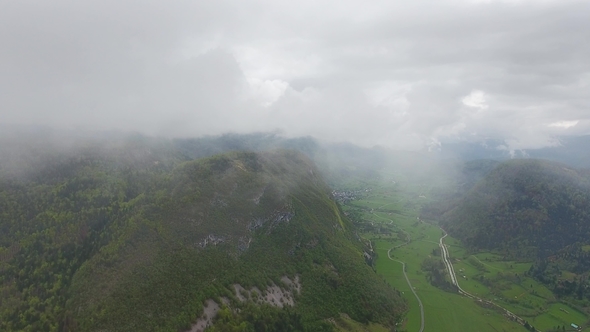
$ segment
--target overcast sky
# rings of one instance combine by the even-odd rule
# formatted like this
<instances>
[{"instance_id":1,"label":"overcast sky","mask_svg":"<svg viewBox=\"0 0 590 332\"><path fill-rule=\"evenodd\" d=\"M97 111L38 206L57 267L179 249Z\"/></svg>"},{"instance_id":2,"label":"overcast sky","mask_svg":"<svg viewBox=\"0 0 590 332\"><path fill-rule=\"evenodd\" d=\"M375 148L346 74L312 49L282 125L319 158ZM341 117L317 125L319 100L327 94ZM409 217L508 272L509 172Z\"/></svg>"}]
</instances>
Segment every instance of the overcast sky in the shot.
<instances>
[{"instance_id":1,"label":"overcast sky","mask_svg":"<svg viewBox=\"0 0 590 332\"><path fill-rule=\"evenodd\" d=\"M505 140L506 149L535 148L555 144L554 136L590 134L590 1L546 0L465 0L345 1L341 0L255 1L190 1L110 0L92 1L0 0L0 123L46 125L61 128L114 129L158 135L186 137L228 132L277 131L289 136L310 135L327 140L410 149L420 149L447 141L495 138Z\"/></svg>"}]
</instances>

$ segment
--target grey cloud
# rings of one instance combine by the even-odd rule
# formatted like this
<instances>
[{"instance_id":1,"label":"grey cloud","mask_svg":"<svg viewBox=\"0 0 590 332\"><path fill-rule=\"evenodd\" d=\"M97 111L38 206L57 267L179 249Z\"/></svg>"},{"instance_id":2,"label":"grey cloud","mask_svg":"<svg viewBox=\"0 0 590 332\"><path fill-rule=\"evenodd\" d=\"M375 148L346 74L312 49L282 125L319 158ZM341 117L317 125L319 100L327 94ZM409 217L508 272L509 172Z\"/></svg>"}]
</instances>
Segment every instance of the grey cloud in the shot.
<instances>
[{"instance_id":1,"label":"grey cloud","mask_svg":"<svg viewBox=\"0 0 590 332\"><path fill-rule=\"evenodd\" d=\"M588 133L590 118L590 61L590 4L586 1L492 1L481 3L454 0L438 1L376 1L368 4L354 1L300 1L296 3L269 1L83 1L28 1L1 1L0 12L0 122L11 124L45 124L50 126L132 130L167 136L196 136L230 131L279 130L288 135L311 135L330 140L348 140L365 145L377 144L412 149L422 148L434 141L486 138L504 139L508 149L534 148L555 144L555 135ZM481 91L484 107L464 105L461 100L475 91ZM579 121L571 127L550 125L561 121Z\"/></svg>"}]
</instances>

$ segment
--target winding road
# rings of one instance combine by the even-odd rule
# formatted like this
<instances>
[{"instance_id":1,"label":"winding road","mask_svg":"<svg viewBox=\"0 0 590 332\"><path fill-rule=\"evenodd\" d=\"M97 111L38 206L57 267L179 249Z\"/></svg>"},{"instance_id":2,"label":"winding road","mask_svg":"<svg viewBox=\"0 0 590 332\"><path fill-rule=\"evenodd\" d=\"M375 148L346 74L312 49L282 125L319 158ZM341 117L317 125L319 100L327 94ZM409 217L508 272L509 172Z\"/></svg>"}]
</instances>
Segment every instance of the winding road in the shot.
<instances>
[{"instance_id":1,"label":"winding road","mask_svg":"<svg viewBox=\"0 0 590 332\"><path fill-rule=\"evenodd\" d=\"M403 273L408 285L409 285L410 289L416 298L419 304L420 311L421 317L421 326L419 330L419 332L423 332L425 324L424 321L424 310L423 305L415 290L410 281L406 273L406 267L405 262L393 259L390 255L391 250L396 248L394 247L395 248L390 248L387 253L388 253L388 257L390 260L395 261L402 264L402 267Z\"/></svg>"},{"instance_id":2,"label":"winding road","mask_svg":"<svg viewBox=\"0 0 590 332\"><path fill-rule=\"evenodd\" d=\"M395 246L391 248L387 251L388 258L391 260L402 264L402 270L407 283L418 302L420 310L421 320L421 324L419 332L423 332L425 325L424 314L424 310L422 302L417 294L408 277L406 273L406 266L405 262L394 259L390 256L391 251L398 248L406 245L411 242L411 238L409 233L402 229L398 228L399 229L406 234L406 242L402 244ZM393 223L393 220L377 215L374 211L372 214L380 218L385 219ZM387 204L377 208L378 209L390 204Z\"/></svg>"}]
</instances>

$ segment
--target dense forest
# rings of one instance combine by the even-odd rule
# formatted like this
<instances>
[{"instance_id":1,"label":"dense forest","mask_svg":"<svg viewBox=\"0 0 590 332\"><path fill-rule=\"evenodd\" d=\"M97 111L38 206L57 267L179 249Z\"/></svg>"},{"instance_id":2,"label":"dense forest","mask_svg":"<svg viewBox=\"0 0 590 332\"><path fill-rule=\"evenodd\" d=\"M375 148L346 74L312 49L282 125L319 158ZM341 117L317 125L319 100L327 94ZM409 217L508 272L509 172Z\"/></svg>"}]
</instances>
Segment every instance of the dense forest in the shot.
<instances>
[{"instance_id":1,"label":"dense forest","mask_svg":"<svg viewBox=\"0 0 590 332\"><path fill-rule=\"evenodd\" d=\"M477 181L464 181L456 190L452 190L441 196L439 200L425 207L422 214L425 218L437 219L446 230L473 250L494 250L507 258L534 262L527 274L542 282L554 291L555 295L562 298L566 297L578 305L590 306L590 264L590 172L573 168L563 164L539 160L513 160L494 165L481 162L472 163L463 170L464 179L472 178Z\"/></svg>"},{"instance_id":2,"label":"dense forest","mask_svg":"<svg viewBox=\"0 0 590 332\"><path fill-rule=\"evenodd\" d=\"M398 292L390 288L363 260L364 245L355 235L353 226L330 196L330 191L311 159L304 154L282 148L291 147L310 155L315 148L311 140L286 140L253 136L240 140L228 136L198 140L175 140L153 139L140 136L93 140L67 145L28 140L2 144L0 169L0 331L180 331L187 330L202 315L206 300L212 299L224 304L218 314L214 330L270 330L280 325L288 330L331 330L325 319L344 313L360 322L376 322L392 328L406 310L406 305ZM240 301L235 285L262 290L274 285L287 289L284 277L301 280L301 291L293 293L294 305L285 309L263 303L255 304ZM259 152L227 152L232 150L250 150ZM260 152L272 148L275 152Z\"/></svg>"},{"instance_id":3,"label":"dense forest","mask_svg":"<svg viewBox=\"0 0 590 332\"><path fill-rule=\"evenodd\" d=\"M449 205L449 210L442 215L441 224L452 234L460 238L468 245L474 248L496 249L500 248L511 249L515 254L530 258L550 256L570 244L587 241L590 237L590 179L587 172L573 169L562 164L538 160L513 160L498 165L460 199L455 206Z\"/></svg>"}]
</instances>

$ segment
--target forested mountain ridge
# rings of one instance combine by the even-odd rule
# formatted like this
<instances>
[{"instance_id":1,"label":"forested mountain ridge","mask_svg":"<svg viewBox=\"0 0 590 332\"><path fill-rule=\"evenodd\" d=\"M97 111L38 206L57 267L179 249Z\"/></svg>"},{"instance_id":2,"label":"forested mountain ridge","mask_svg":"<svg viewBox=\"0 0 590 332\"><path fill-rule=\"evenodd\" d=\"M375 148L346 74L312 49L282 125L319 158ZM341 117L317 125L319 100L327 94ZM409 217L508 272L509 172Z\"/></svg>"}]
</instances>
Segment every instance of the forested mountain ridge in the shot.
<instances>
[{"instance_id":1,"label":"forested mountain ridge","mask_svg":"<svg viewBox=\"0 0 590 332\"><path fill-rule=\"evenodd\" d=\"M495 249L502 248L523 257L546 257L573 243L589 241L590 237L590 179L587 171L577 170L563 164L539 160L512 160L500 164L491 171L478 183L449 211L442 216L441 223L451 234L459 238L466 244L475 248Z\"/></svg>"},{"instance_id":2,"label":"forested mountain ridge","mask_svg":"<svg viewBox=\"0 0 590 332\"><path fill-rule=\"evenodd\" d=\"M0 330L64 331L181 331L190 327L202 313L205 300L212 299L221 304L224 297L232 308L242 308L242 316L224 317L226 325L243 325L249 311L256 313L260 326L249 325L250 330L270 327L283 322L286 329L329 330L331 326L323 320L344 313L361 322L375 321L392 327L406 308L397 292L389 288L364 261L364 248L338 206L329 196L329 190L310 159L300 153L283 150L272 152L236 152L192 161L167 142L138 140L105 149L96 146L63 152L42 151L11 164L6 158L0 163L0 317ZM293 293L295 305L284 310L264 303L254 307L241 303L234 285L263 290L270 285L283 285L282 277L301 280L301 294Z\"/></svg>"}]
</instances>

